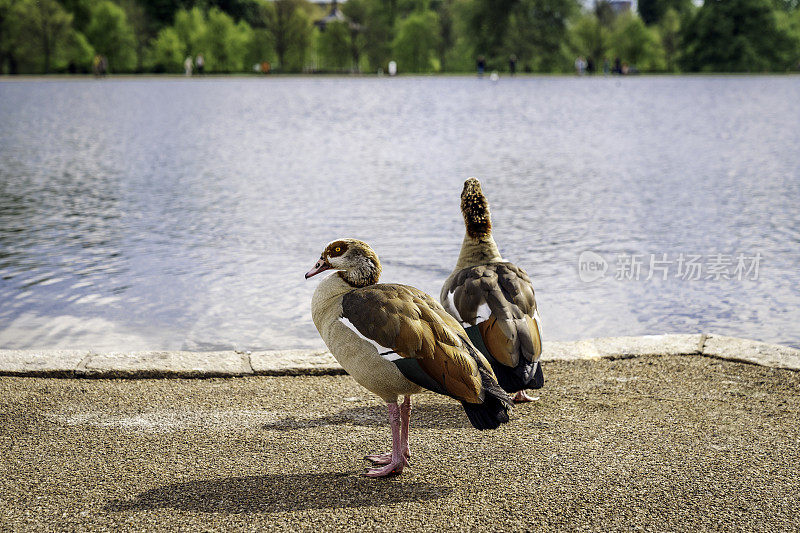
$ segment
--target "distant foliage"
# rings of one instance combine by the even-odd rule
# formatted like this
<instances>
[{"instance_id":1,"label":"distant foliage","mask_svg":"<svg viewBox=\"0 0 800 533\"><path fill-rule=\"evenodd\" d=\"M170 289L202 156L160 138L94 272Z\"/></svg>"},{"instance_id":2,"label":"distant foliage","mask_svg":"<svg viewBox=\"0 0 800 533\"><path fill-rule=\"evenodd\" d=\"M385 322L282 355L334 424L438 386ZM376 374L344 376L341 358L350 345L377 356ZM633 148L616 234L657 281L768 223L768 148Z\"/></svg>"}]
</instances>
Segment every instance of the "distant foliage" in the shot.
<instances>
[{"instance_id":1,"label":"distant foliage","mask_svg":"<svg viewBox=\"0 0 800 533\"><path fill-rule=\"evenodd\" d=\"M166 27L161 30L154 41L149 54L149 62L150 69L156 72L167 72L175 73L183 71L183 63L186 56L185 45L174 27Z\"/></svg>"},{"instance_id":2,"label":"distant foliage","mask_svg":"<svg viewBox=\"0 0 800 533\"><path fill-rule=\"evenodd\" d=\"M106 56L110 72L128 72L133 71L136 65L135 47L136 43L133 30L128 22L125 12L118 6L109 0L102 0L94 5L90 11L90 20L85 30L85 35L93 47L96 53Z\"/></svg>"},{"instance_id":3,"label":"distant foliage","mask_svg":"<svg viewBox=\"0 0 800 533\"><path fill-rule=\"evenodd\" d=\"M638 11L642 19L647 25L658 24L670 9L678 13L686 13L692 10L692 0L638 0Z\"/></svg>"},{"instance_id":4,"label":"distant foliage","mask_svg":"<svg viewBox=\"0 0 800 533\"><path fill-rule=\"evenodd\" d=\"M497 62L501 67L513 53L525 70L545 72L561 71L571 60L563 52L564 37L567 33L569 22L579 11L577 2L558 0L520 0L509 14L507 33L503 40L503 55Z\"/></svg>"},{"instance_id":5,"label":"distant foliage","mask_svg":"<svg viewBox=\"0 0 800 533\"><path fill-rule=\"evenodd\" d=\"M212 8L207 14L205 35L202 41L202 48L205 52L206 65L209 70L217 72L239 72L246 69L245 61L250 43L253 37L251 28L246 22L241 21L237 24L230 16L216 8Z\"/></svg>"},{"instance_id":6,"label":"distant foliage","mask_svg":"<svg viewBox=\"0 0 800 533\"><path fill-rule=\"evenodd\" d=\"M580 55L591 58L599 64L603 61L612 59L609 56L613 34L611 28L601 23L600 19L593 13L588 13L580 17L571 28L569 36L571 48L574 56Z\"/></svg>"},{"instance_id":7,"label":"distant foliage","mask_svg":"<svg viewBox=\"0 0 800 533\"><path fill-rule=\"evenodd\" d=\"M351 31L348 24L344 22L337 21L328 24L324 31L318 33L318 51L320 58L322 68L326 70L340 70L349 69L352 61L351 54Z\"/></svg>"},{"instance_id":8,"label":"distant foliage","mask_svg":"<svg viewBox=\"0 0 800 533\"><path fill-rule=\"evenodd\" d=\"M0 73L91 72L94 57L105 56L110 72L183 72L187 57L195 68L198 54L205 58L205 73L259 72L268 62L270 72L345 71L376 72L396 60L400 72L474 72L477 58L482 57L487 70L508 71L512 64L518 72L572 72L578 56L584 58L594 72L602 72L603 65L626 64L632 72L692 71L753 72L800 70L800 0L706 0L698 7L693 0L638 0L638 12L617 12L608 0L351 0L337 5L344 18L319 24L332 7L303 0L0 0Z\"/></svg>"},{"instance_id":9,"label":"distant foliage","mask_svg":"<svg viewBox=\"0 0 800 533\"><path fill-rule=\"evenodd\" d=\"M663 51L656 28L648 28L640 18L628 13L620 16L616 22L611 38L613 55L633 67L640 71L659 71L664 69Z\"/></svg>"},{"instance_id":10,"label":"distant foliage","mask_svg":"<svg viewBox=\"0 0 800 533\"><path fill-rule=\"evenodd\" d=\"M271 36L278 62L277 69L286 72L299 72L303 69L312 39L312 21L310 15L311 5L304 0L274 0L276 1L264 4L264 20L266 28Z\"/></svg>"},{"instance_id":11,"label":"distant foliage","mask_svg":"<svg viewBox=\"0 0 800 533\"><path fill-rule=\"evenodd\" d=\"M747 72L781 71L796 67L793 60L800 41L787 25L782 26L770 0L706 0L695 17L688 22L683 35L683 55L680 62L683 69L690 71Z\"/></svg>"},{"instance_id":12,"label":"distant foliage","mask_svg":"<svg viewBox=\"0 0 800 533\"><path fill-rule=\"evenodd\" d=\"M434 64L439 38L439 32L438 17L431 10L412 14L398 22L398 27L393 44L393 49L398 65L399 70L409 72L432 72L435 68Z\"/></svg>"}]
</instances>

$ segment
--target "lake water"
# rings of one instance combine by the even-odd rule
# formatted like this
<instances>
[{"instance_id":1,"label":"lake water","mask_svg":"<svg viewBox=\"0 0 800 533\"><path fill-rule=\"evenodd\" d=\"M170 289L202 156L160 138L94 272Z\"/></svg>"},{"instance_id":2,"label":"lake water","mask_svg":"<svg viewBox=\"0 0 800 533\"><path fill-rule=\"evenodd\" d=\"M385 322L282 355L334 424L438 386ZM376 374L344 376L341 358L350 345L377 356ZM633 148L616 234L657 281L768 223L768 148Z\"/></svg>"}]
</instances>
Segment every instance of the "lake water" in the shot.
<instances>
[{"instance_id":1,"label":"lake water","mask_svg":"<svg viewBox=\"0 0 800 533\"><path fill-rule=\"evenodd\" d=\"M0 348L60 347L102 349L272 349L322 346L310 317L310 299L318 280L303 280L326 243L344 235L371 242L384 264L383 280L415 285L436 296L455 262L463 233L458 200L464 178L480 177L491 203L496 239L504 256L532 274L547 340L673 332L714 332L800 346L800 77L779 77L501 78L498 83L469 77L142 79L0 81Z\"/></svg>"}]
</instances>

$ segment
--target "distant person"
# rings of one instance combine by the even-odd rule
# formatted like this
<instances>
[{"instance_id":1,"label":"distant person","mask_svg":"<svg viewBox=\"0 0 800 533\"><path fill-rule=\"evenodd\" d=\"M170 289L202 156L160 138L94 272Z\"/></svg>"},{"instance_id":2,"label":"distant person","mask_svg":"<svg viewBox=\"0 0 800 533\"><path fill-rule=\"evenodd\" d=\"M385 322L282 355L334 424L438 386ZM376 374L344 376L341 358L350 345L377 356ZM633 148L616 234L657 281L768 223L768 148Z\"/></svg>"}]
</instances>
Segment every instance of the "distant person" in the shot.
<instances>
[{"instance_id":1,"label":"distant person","mask_svg":"<svg viewBox=\"0 0 800 533\"><path fill-rule=\"evenodd\" d=\"M99 77L100 75L101 56L98 54L96 54L93 59L92 68L93 73L95 77Z\"/></svg>"},{"instance_id":2,"label":"distant person","mask_svg":"<svg viewBox=\"0 0 800 533\"><path fill-rule=\"evenodd\" d=\"M581 76L584 74L586 67L586 61L583 56L578 56L575 60L574 66L575 66L576 71L577 75Z\"/></svg>"},{"instance_id":3,"label":"distant person","mask_svg":"<svg viewBox=\"0 0 800 533\"><path fill-rule=\"evenodd\" d=\"M624 75L628 75L630 72L630 68L628 63L627 62L623 62L621 68L621 74Z\"/></svg>"},{"instance_id":4,"label":"distant person","mask_svg":"<svg viewBox=\"0 0 800 533\"><path fill-rule=\"evenodd\" d=\"M622 74L622 72L621 61L619 57L614 58L614 66L612 72L614 74Z\"/></svg>"},{"instance_id":5,"label":"distant person","mask_svg":"<svg viewBox=\"0 0 800 533\"><path fill-rule=\"evenodd\" d=\"M184 64L185 76L191 76L192 74L193 66L193 62L191 56L187 56L185 59Z\"/></svg>"},{"instance_id":6,"label":"distant person","mask_svg":"<svg viewBox=\"0 0 800 533\"><path fill-rule=\"evenodd\" d=\"M595 70L595 63L592 57L589 57L586 62L587 63L586 68L588 74L594 74Z\"/></svg>"},{"instance_id":7,"label":"distant person","mask_svg":"<svg viewBox=\"0 0 800 533\"><path fill-rule=\"evenodd\" d=\"M608 75L610 71L610 64L607 58L603 58L603 73L604 75Z\"/></svg>"},{"instance_id":8,"label":"distant person","mask_svg":"<svg viewBox=\"0 0 800 533\"><path fill-rule=\"evenodd\" d=\"M516 71L517 57L515 54L511 54L509 58L509 71L512 77L514 75Z\"/></svg>"},{"instance_id":9,"label":"distant person","mask_svg":"<svg viewBox=\"0 0 800 533\"><path fill-rule=\"evenodd\" d=\"M204 58L202 54L198 54L195 61L195 64L197 68L197 71L199 75L203 75L204 73L204 67L205 63Z\"/></svg>"},{"instance_id":10,"label":"distant person","mask_svg":"<svg viewBox=\"0 0 800 533\"><path fill-rule=\"evenodd\" d=\"M100 76L103 77L105 76L108 70L108 61L106 56L102 55L100 57L100 62L99 66L100 72Z\"/></svg>"},{"instance_id":11,"label":"distant person","mask_svg":"<svg viewBox=\"0 0 800 533\"><path fill-rule=\"evenodd\" d=\"M263 61L261 64L261 71L263 74L267 74L270 72L271 68L271 64L267 61Z\"/></svg>"},{"instance_id":12,"label":"distant person","mask_svg":"<svg viewBox=\"0 0 800 533\"><path fill-rule=\"evenodd\" d=\"M485 71L486 65L485 57L483 55L479 55L477 59L477 67L478 77L482 77Z\"/></svg>"}]
</instances>

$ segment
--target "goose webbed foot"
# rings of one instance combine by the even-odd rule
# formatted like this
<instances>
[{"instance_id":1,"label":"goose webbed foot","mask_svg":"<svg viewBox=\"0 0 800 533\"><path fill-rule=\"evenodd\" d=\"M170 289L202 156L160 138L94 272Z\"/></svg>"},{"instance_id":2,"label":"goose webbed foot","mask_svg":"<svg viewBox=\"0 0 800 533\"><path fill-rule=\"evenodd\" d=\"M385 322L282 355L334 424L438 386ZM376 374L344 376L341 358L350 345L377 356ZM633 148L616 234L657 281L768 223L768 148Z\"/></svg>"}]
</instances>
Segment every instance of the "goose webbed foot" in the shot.
<instances>
[{"instance_id":1,"label":"goose webbed foot","mask_svg":"<svg viewBox=\"0 0 800 533\"><path fill-rule=\"evenodd\" d=\"M363 458L371 462L375 465L388 465L392 460L392 452L384 452L386 453L374 454L368 455ZM410 460L411 454L408 446L404 451L403 456L405 460L405 466L411 466Z\"/></svg>"},{"instance_id":2,"label":"goose webbed foot","mask_svg":"<svg viewBox=\"0 0 800 533\"><path fill-rule=\"evenodd\" d=\"M536 401L538 398L533 397L528 395L524 390L519 390L513 398L513 403L523 403Z\"/></svg>"},{"instance_id":3,"label":"goose webbed foot","mask_svg":"<svg viewBox=\"0 0 800 533\"><path fill-rule=\"evenodd\" d=\"M407 396L402 408L396 403L388 403L389 417L392 435L392 451L387 453L370 455L364 457L380 467L366 469L368 470L363 474L368 477L383 477L402 473L404 467L409 465L410 450L408 444L408 416L410 412L410 400Z\"/></svg>"}]
</instances>

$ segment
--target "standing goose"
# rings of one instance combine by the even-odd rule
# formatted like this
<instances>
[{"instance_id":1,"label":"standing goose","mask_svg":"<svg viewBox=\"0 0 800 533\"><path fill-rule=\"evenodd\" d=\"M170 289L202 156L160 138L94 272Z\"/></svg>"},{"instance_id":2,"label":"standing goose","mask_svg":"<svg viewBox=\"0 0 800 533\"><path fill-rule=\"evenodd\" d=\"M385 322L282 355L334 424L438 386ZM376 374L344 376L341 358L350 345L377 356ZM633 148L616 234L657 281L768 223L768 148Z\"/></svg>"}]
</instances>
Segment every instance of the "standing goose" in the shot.
<instances>
[{"instance_id":1,"label":"standing goose","mask_svg":"<svg viewBox=\"0 0 800 533\"><path fill-rule=\"evenodd\" d=\"M544 380L539 360L542 348L540 320L530 279L524 270L502 259L491 233L491 219L488 202L477 179L471 177L465 181L461 197L461 208L467 230L455 269L444 283L440 296L444 308L464 326L470 338L489 360L502 388L509 393L516 393L513 401L520 402L533 400L524 392L526 388L542 388Z\"/></svg>"},{"instance_id":2,"label":"standing goose","mask_svg":"<svg viewBox=\"0 0 800 533\"><path fill-rule=\"evenodd\" d=\"M472 425L479 429L493 429L506 422L512 401L499 386L489 363L472 344L463 328L430 296L413 287L396 284L377 284L382 269L377 256L366 243L353 239L341 239L327 245L316 264L304 277L308 278L329 269L339 270L320 281L312 298L312 320L329 350L345 370L360 384L387 402L392 434L392 452L365 457L378 466L367 470L366 476L379 477L402 472L410 456L408 439L411 404L410 395L426 389L455 398L461 402ZM403 403L398 405L399 396L405 397Z\"/></svg>"}]
</instances>

